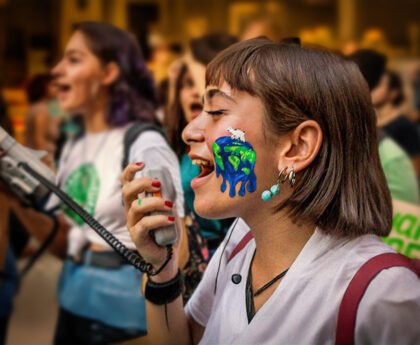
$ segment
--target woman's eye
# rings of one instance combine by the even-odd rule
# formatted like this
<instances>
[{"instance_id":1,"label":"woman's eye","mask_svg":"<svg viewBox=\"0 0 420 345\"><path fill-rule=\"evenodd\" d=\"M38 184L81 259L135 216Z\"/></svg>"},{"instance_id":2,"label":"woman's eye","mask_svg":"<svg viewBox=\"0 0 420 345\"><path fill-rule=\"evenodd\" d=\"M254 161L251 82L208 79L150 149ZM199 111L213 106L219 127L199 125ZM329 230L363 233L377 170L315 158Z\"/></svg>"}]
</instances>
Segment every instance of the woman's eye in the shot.
<instances>
[{"instance_id":1,"label":"woman's eye","mask_svg":"<svg viewBox=\"0 0 420 345\"><path fill-rule=\"evenodd\" d=\"M207 114L213 116L217 116L224 115L226 111L222 109L213 111L208 110L204 110Z\"/></svg>"},{"instance_id":2,"label":"woman's eye","mask_svg":"<svg viewBox=\"0 0 420 345\"><path fill-rule=\"evenodd\" d=\"M181 85L180 84L181 89L187 88L191 88L195 86L194 81L190 78L182 80Z\"/></svg>"},{"instance_id":3,"label":"woman's eye","mask_svg":"<svg viewBox=\"0 0 420 345\"><path fill-rule=\"evenodd\" d=\"M75 57L69 57L68 59L71 64L75 64L79 62L79 59Z\"/></svg>"}]
</instances>

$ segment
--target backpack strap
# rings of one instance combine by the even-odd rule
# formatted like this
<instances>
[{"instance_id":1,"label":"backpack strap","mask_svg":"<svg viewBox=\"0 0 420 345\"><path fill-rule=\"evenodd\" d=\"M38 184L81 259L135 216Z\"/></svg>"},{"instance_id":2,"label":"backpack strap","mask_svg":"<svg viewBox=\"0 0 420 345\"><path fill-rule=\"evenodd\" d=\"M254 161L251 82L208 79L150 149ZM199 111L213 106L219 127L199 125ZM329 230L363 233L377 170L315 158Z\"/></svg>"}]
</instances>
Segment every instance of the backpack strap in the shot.
<instances>
[{"instance_id":1,"label":"backpack strap","mask_svg":"<svg viewBox=\"0 0 420 345\"><path fill-rule=\"evenodd\" d=\"M148 131L155 131L159 133L167 140L166 135L162 127L158 126L157 124L151 123L135 123L129 128L128 128L124 136L123 148L123 152L122 169L123 169L127 166L129 158L129 154L131 146L135 141L143 132Z\"/></svg>"},{"instance_id":2,"label":"backpack strap","mask_svg":"<svg viewBox=\"0 0 420 345\"><path fill-rule=\"evenodd\" d=\"M253 235L251 231L249 231L241 240L236 246L231 253L228 258L227 264L228 263L246 246L253 238Z\"/></svg>"},{"instance_id":3,"label":"backpack strap","mask_svg":"<svg viewBox=\"0 0 420 345\"><path fill-rule=\"evenodd\" d=\"M415 266L420 262L414 263L417 260L412 260L400 254L392 253L385 253L376 256L368 260L357 272L352 279L345 292L339 309L336 332L336 345L351 345L355 344L355 335L356 317L359 304L364 294L370 283L382 270L393 267L405 267L411 270L420 277L420 266Z\"/></svg>"}]
</instances>

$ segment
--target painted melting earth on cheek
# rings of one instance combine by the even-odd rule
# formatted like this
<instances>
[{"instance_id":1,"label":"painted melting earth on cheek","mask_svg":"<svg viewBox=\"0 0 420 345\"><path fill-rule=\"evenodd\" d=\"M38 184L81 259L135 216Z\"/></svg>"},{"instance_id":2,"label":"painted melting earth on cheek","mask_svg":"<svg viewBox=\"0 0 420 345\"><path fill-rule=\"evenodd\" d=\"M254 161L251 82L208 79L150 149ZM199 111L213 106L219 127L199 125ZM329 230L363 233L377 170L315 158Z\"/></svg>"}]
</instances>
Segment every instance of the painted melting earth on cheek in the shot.
<instances>
[{"instance_id":1,"label":"painted melting earth on cheek","mask_svg":"<svg viewBox=\"0 0 420 345\"><path fill-rule=\"evenodd\" d=\"M235 197L237 184L241 183L238 193L241 196L245 196L246 190L250 193L255 192L256 188L256 176L254 170L256 159L256 154L251 144L232 137L225 136L217 139L212 146L216 164L216 175L218 178L221 174L223 179L220 191L225 192L227 187L227 182L229 182L229 197Z\"/></svg>"}]
</instances>

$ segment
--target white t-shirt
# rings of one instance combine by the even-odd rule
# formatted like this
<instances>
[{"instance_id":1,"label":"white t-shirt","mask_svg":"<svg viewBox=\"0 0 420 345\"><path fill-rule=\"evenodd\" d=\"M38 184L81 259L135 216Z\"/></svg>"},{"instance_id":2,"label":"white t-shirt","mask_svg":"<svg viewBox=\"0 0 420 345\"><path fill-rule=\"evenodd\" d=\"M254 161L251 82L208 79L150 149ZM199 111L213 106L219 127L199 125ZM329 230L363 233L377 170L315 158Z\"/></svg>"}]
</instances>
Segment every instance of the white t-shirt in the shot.
<instances>
[{"instance_id":1,"label":"white t-shirt","mask_svg":"<svg viewBox=\"0 0 420 345\"><path fill-rule=\"evenodd\" d=\"M394 251L374 235L365 235L353 240L336 238L323 233L317 228L281 282L267 302L258 311L248 325L245 298L245 288L249 267L255 248L254 239L227 264L227 259L230 253L249 228L241 220L234 231L239 235L232 235L231 242L223 254L218 280L216 294L214 294L214 286L223 243L212 259L199 286L186 306L186 313L206 329L199 344L238 344L242 345L251 344L313 345L334 344L338 309L347 286L358 269L370 258L381 253ZM394 344L420 344L420 282L416 275L406 268L394 267L383 271L373 279L360 303L357 315L355 339L356 344ZM231 281L234 273L242 275L242 281L236 285Z\"/></svg>"},{"instance_id":2,"label":"white t-shirt","mask_svg":"<svg viewBox=\"0 0 420 345\"><path fill-rule=\"evenodd\" d=\"M75 141L68 142L65 146L60 160L57 181L60 187L77 202L83 205L86 210L130 249L135 249L135 246L126 227L126 219L122 200L121 187L119 178L122 171L123 145L124 134L129 126L125 126L101 133L87 134ZM184 217L184 201L180 178L178 159L161 134L150 130L142 133L131 146L129 154L129 162L143 162L148 166L155 168L164 167L170 172L176 192L176 198L175 203L178 216ZM76 215L64 207L64 213L73 225L69 235L68 255L76 255L87 242L103 245L108 244ZM53 195L47 204L47 210L59 204L58 198Z\"/></svg>"}]
</instances>

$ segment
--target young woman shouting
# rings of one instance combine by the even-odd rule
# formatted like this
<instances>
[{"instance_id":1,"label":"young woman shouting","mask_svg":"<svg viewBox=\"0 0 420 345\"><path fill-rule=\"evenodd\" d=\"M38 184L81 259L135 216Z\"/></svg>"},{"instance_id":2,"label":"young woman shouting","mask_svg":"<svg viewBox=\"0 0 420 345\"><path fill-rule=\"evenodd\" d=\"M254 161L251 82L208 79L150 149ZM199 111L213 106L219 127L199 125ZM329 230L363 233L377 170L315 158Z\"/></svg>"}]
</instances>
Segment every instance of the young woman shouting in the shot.
<instances>
[{"instance_id":1,"label":"young woman shouting","mask_svg":"<svg viewBox=\"0 0 420 345\"><path fill-rule=\"evenodd\" d=\"M184 309L181 302L178 268L174 260L157 276L151 278L146 289L148 332L159 344L334 344L339 307L349 282L362 265L376 255L394 251L380 240L379 236L387 236L391 227L391 199L379 161L374 111L371 105L367 86L355 64L329 52L284 43L279 44L260 38L235 44L218 55L207 67L203 112L188 124L182 137L190 147L189 156L201 162L201 174L191 182L195 195L194 209L203 217L214 218L239 217L212 259L202 281ZM414 273L403 267L394 267L378 274L369 286L360 303L355 328L356 344L414 344L420 337L420 282ZM135 203L137 193L151 188L151 180L132 180L133 174L140 168L130 164L123 173L125 202L132 205L128 213L128 227L140 253L157 268L166 256L150 241L149 231L166 224L164 217L147 215L149 211L163 209L163 201L151 201L140 206ZM248 226L251 230L252 240L241 241Z\"/></svg>"}]
</instances>

